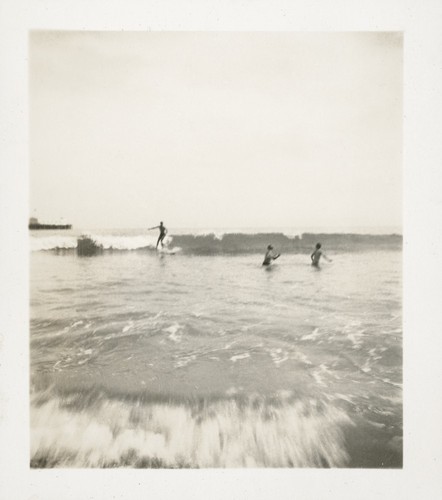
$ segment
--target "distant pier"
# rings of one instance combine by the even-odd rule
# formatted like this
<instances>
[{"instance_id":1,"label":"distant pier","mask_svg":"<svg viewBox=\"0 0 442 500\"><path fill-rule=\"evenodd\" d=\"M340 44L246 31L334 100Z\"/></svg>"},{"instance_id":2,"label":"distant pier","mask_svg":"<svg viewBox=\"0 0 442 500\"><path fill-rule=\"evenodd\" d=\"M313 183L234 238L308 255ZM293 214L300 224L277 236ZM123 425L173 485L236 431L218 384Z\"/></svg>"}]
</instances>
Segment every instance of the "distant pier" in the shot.
<instances>
[{"instance_id":1,"label":"distant pier","mask_svg":"<svg viewBox=\"0 0 442 500\"><path fill-rule=\"evenodd\" d=\"M28 226L29 230L68 230L72 229L72 225L70 224L45 224L39 223L37 219L35 218L31 218Z\"/></svg>"}]
</instances>

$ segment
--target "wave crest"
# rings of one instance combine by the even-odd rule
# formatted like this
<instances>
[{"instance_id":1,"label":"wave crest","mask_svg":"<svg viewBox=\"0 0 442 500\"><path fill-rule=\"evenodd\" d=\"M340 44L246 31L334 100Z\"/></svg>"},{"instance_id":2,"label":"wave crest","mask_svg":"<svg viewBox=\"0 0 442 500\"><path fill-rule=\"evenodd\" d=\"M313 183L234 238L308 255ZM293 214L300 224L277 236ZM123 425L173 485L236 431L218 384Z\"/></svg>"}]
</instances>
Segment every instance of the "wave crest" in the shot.
<instances>
[{"instance_id":1,"label":"wave crest","mask_svg":"<svg viewBox=\"0 0 442 500\"><path fill-rule=\"evenodd\" d=\"M300 236L288 236L283 233L257 233L253 234L239 233L231 233L217 234L210 234L178 234L166 237L165 244L170 246L172 242L185 253L200 255L262 253L270 242L280 253L303 253L310 252L317 242L321 242L329 251L338 252L352 252L372 250L400 250L402 246L402 235L326 234L305 233ZM91 235L78 237L66 236L31 237L31 251L52 250L76 250L79 255L89 255L109 251L155 250L157 237L150 235L119 236L114 235Z\"/></svg>"},{"instance_id":2,"label":"wave crest","mask_svg":"<svg viewBox=\"0 0 442 500\"><path fill-rule=\"evenodd\" d=\"M97 399L78 394L70 398L57 398L39 402L34 398L31 414L32 439L31 448L31 467L158 467L171 468L188 467L197 468L230 467L343 467L349 462L344 443L343 427L353 423L342 411L316 401L293 401L281 399L277 402L257 396L241 400L233 398L203 399L196 401L115 400L101 396Z\"/></svg>"}]
</instances>

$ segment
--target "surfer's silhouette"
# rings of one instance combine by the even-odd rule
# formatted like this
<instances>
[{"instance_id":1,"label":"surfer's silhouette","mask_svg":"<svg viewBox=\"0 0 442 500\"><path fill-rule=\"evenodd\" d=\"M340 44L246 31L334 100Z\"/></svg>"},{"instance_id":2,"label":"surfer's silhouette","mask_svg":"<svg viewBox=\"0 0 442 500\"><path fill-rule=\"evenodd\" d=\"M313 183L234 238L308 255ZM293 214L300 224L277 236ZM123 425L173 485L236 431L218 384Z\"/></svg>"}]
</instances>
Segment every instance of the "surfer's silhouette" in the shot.
<instances>
[{"instance_id":1,"label":"surfer's silhouette","mask_svg":"<svg viewBox=\"0 0 442 500\"><path fill-rule=\"evenodd\" d=\"M271 264L273 260L276 260L280 255L281 254L277 254L273 251L273 247L272 245L268 245L267 250L265 255L264 260L262 264L263 266L267 266Z\"/></svg>"},{"instance_id":2,"label":"surfer's silhouette","mask_svg":"<svg viewBox=\"0 0 442 500\"><path fill-rule=\"evenodd\" d=\"M311 255L312 266L319 267L319 263L321 256L325 258L327 261L331 262L332 260L327 257L321 250L321 243L317 243L315 249Z\"/></svg>"},{"instance_id":3,"label":"surfer's silhouette","mask_svg":"<svg viewBox=\"0 0 442 500\"><path fill-rule=\"evenodd\" d=\"M164 246L163 241L167 233L167 230L162 221L161 221L159 226L148 228L148 230L157 229L157 227L160 231L160 233L157 242L156 247L158 250L158 246L161 242L161 247L163 248Z\"/></svg>"}]
</instances>

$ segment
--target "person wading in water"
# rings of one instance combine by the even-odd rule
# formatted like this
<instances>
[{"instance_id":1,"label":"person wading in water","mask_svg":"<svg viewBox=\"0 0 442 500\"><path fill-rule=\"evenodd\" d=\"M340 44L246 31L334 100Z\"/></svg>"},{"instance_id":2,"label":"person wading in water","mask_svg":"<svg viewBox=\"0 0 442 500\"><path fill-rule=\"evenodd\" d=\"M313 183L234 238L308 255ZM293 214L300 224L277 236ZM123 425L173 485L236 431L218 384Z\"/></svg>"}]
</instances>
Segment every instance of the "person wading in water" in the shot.
<instances>
[{"instance_id":1,"label":"person wading in water","mask_svg":"<svg viewBox=\"0 0 442 500\"><path fill-rule=\"evenodd\" d=\"M265 255L264 260L262 264L263 266L267 266L271 264L273 260L275 260L281 255L275 253L272 245L268 245L267 250Z\"/></svg>"},{"instance_id":2,"label":"person wading in water","mask_svg":"<svg viewBox=\"0 0 442 500\"><path fill-rule=\"evenodd\" d=\"M320 243L317 243L315 249L311 255L312 266L319 267L319 263L321 256L329 262L333 261L330 259L322 252Z\"/></svg>"}]
</instances>

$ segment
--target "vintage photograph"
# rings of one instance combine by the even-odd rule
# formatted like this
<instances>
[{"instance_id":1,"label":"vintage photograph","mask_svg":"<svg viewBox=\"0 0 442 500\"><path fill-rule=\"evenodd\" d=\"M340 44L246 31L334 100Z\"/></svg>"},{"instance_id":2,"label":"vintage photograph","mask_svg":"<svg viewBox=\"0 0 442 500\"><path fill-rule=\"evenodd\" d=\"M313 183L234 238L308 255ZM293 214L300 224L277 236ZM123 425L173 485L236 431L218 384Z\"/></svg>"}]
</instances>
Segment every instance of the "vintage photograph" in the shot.
<instances>
[{"instance_id":1,"label":"vintage photograph","mask_svg":"<svg viewBox=\"0 0 442 500\"><path fill-rule=\"evenodd\" d=\"M30 374L30 468L345 468L400 469L403 465L402 226L403 100L403 37L401 32L127 31L29 31L29 197L30 295L29 316Z\"/></svg>"}]
</instances>

